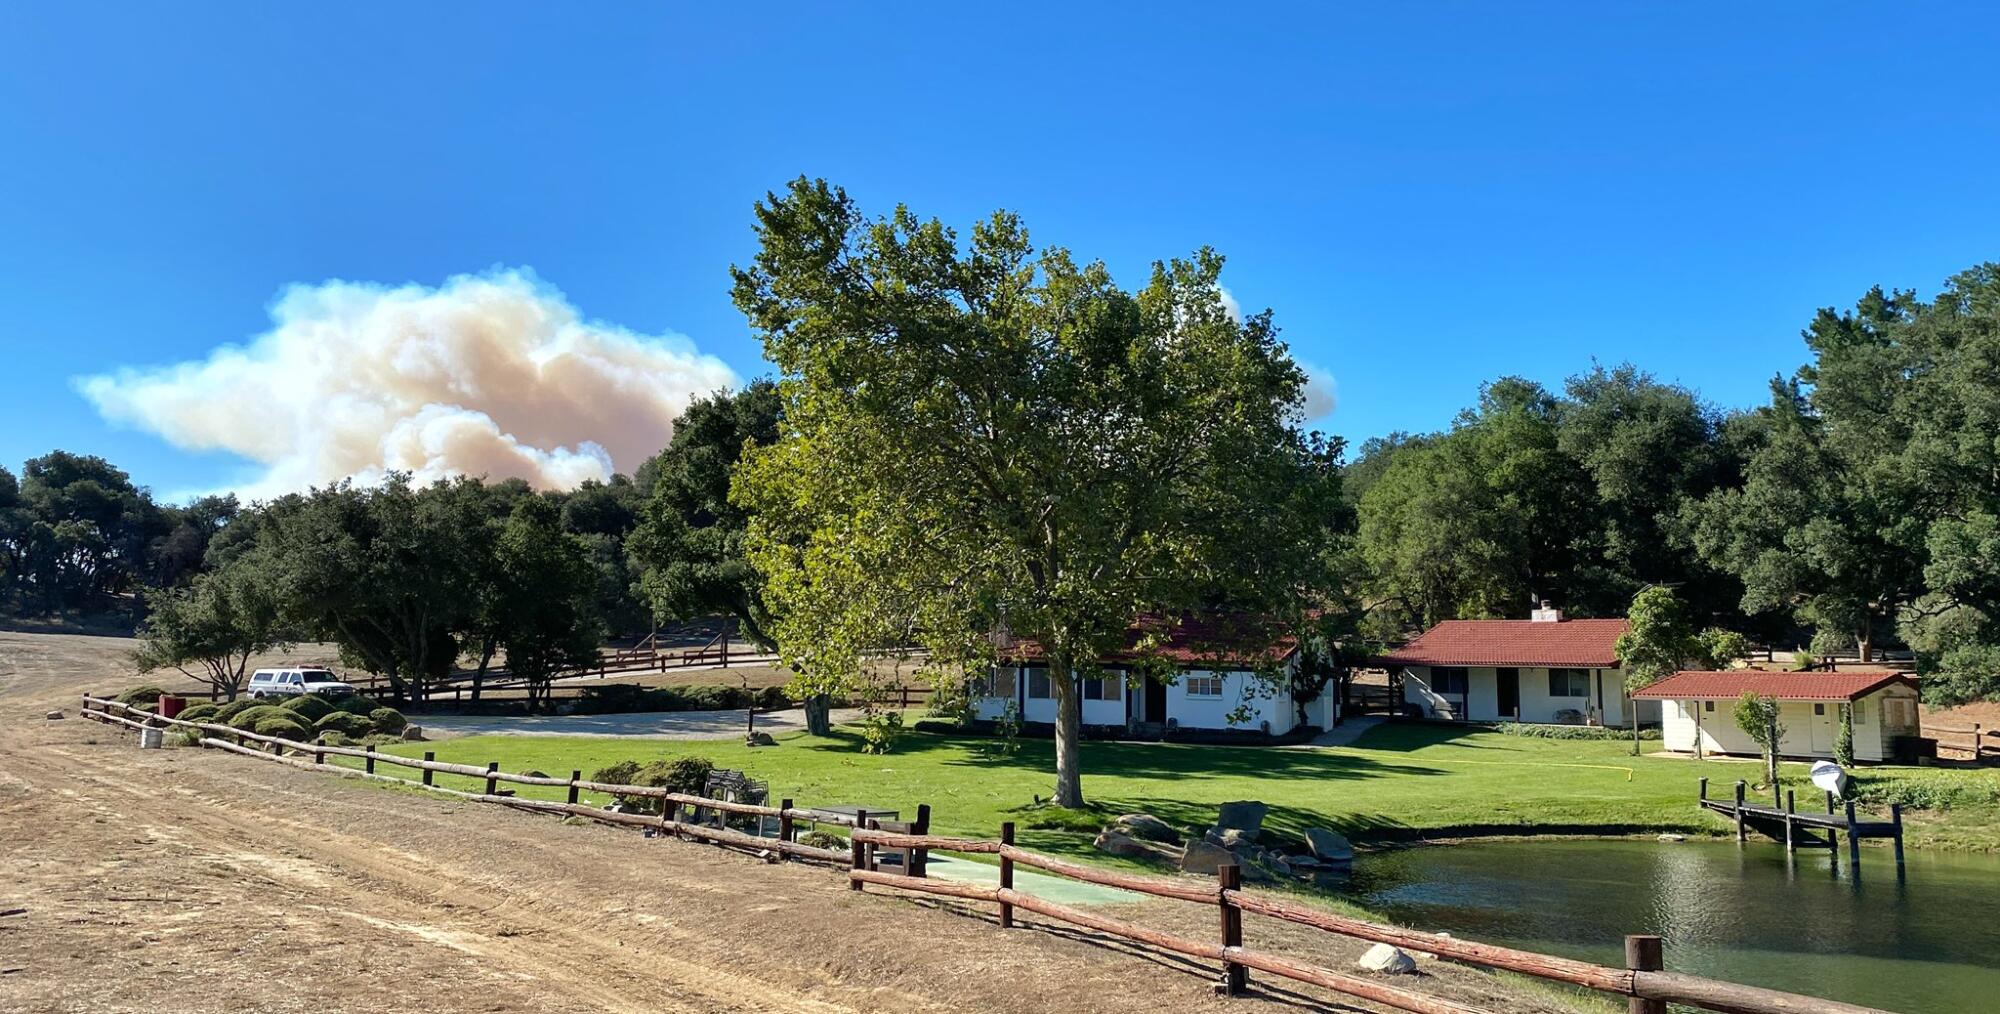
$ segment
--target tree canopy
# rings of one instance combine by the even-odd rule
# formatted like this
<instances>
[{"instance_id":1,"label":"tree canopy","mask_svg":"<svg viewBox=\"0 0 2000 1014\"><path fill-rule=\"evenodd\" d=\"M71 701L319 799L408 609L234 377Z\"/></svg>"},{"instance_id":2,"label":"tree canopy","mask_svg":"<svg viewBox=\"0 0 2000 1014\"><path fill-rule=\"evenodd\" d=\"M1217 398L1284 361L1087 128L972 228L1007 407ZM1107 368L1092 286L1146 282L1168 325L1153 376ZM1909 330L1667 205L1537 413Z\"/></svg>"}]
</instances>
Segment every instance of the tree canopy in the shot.
<instances>
[{"instance_id":1,"label":"tree canopy","mask_svg":"<svg viewBox=\"0 0 2000 1014\"><path fill-rule=\"evenodd\" d=\"M1035 250L1019 220L1003 211L977 224L964 244L954 230L898 207L887 219L866 220L839 188L802 179L757 207L758 255L735 272L735 296L779 369L784 418L778 441L747 456L733 495L750 512L749 557L765 576L781 653L811 680L852 682L869 650L921 644L941 670L990 657L996 632L1034 640L1047 653L1058 706L1056 801L1080 805L1080 695L1070 667L1090 674L1140 613L1176 614L1225 604L1271 615L1313 590L1327 522L1338 516L1337 447L1297 428L1306 377L1286 353L1268 312L1235 320L1219 291L1220 257L1209 251L1156 265L1144 290L1121 290L1101 263L1079 263L1064 249Z\"/></svg>"}]
</instances>

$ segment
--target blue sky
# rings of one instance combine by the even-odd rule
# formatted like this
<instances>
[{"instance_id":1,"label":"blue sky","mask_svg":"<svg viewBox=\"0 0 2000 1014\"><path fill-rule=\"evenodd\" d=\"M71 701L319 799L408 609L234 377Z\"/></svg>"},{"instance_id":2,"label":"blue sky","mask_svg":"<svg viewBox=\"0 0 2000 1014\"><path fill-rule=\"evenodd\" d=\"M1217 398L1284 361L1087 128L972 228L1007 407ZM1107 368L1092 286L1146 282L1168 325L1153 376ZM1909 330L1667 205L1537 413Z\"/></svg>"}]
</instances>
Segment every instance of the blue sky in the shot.
<instances>
[{"instance_id":1,"label":"blue sky","mask_svg":"<svg viewBox=\"0 0 2000 1014\"><path fill-rule=\"evenodd\" d=\"M751 252L751 202L798 174L829 177L874 211L898 202L962 225L999 206L1021 212L1037 240L1103 259L1135 286L1149 261L1211 244L1230 257L1225 282L1244 307L1272 307L1296 353L1335 378L1339 407L1322 425L1351 439L1444 426L1484 380L1512 372L1554 384L1591 363L1630 361L1729 406L1752 404L1804 355L1797 333L1817 306L1849 303L1874 282L1933 291L1949 273L2000 255L2000 107L1992 88L2000 20L1987 6L1731 5L1167 5L737 5L369 4L39 4L0 9L0 348L9 380L0 399L0 464L59 447L105 455L162 492L215 488L254 474L239 456L181 451L153 433L106 421L74 386L80 375L195 360L271 328L270 304L288 285L333 279L428 286L498 266L528 268L583 314L645 335L678 332L746 377L764 372L757 345L728 299L726 268Z\"/></svg>"}]
</instances>

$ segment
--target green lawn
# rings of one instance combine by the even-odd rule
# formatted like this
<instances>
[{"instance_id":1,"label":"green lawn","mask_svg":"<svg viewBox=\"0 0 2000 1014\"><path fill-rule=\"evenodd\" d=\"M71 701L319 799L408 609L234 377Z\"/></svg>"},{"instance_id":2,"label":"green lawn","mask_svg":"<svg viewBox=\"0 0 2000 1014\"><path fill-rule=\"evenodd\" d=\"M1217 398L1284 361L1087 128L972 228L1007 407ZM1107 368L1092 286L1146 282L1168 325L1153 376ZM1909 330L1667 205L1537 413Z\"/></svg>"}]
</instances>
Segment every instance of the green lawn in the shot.
<instances>
[{"instance_id":1,"label":"green lawn","mask_svg":"<svg viewBox=\"0 0 2000 1014\"><path fill-rule=\"evenodd\" d=\"M1735 779L1757 780L1760 768L1750 763L1630 755L1629 742L1536 739L1447 726L1400 724L1379 727L1350 748L1294 749L1091 742L1084 747L1085 792L1095 812L1073 813L1037 806L1052 784L1052 743L1025 739L1015 757L994 756L995 740L911 731L885 757L863 754L857 736L843 729L824 739L792 734L775 747L747 748L738 741L676 742L622 738L483 736L426 744L397 744L386 749L413 756L432 748L441 760L565 776L574 768L589 773L614 761L699 755L769 783L773 797L790 797L799 805L855 805L913 813L918 803L930 803L936 832L992 838L1003 820L1017 821L1022 844L1060 854L1094 856L1089 839L1108 814L1145 811L1188 829L1212 823L1217 803L1254 798L1271 804L1268 826L1285 833L1313 825L1335 828L1364 843L1488 833L1544 834L1723 833L1725 824L1695 807L1696 779L1707 775L1717 795L1727 795ZM1935 816L1912 814L1912 843L1965 848L1996 847L1997 804L1967 808L1960 792L1956 809ZM1899 780L1973 779L1981 794L2000 796L1997 773L1875 769ZM1821 797L1804 780L1804 765L1785 765L1785 781L1800 786L1800 808ZM561 799L564 790L518 787L524 795ZM439 775L439 785L467 788L475 781Z\"/></svg>"}]
</instances>

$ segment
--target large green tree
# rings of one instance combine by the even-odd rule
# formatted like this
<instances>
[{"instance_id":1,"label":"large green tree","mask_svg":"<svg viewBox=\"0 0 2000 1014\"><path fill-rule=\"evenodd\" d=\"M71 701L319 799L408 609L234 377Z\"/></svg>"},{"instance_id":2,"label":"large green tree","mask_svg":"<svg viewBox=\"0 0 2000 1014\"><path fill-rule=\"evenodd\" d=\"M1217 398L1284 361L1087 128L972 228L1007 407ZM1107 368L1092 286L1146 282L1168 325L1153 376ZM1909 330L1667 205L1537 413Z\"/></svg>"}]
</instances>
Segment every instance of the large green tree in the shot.
<instances>
[{"instance_id":1,"label":"large green tree","mask_svg":"<svg viewBox=\"0 0 2000 1014\"><path fill-rule=\"evenodd\" d=\"M658 619L689 619L721 614L735 618L741 633L762 645L773 643L762 593L762 579L746 557L744 548L749 512L728 499L732 474L747 448L769 445L778 439L781 399L775 383L759 379L739 391L696 399L677 421L670 444L650 462L651 491L628 542L631 554L642 566L641 584Z\"/></svg>"},{"instance_id":2,"label":"large green tree","mask_svg":"<svg viewBox=\"0 0 2000 1014\"><path fill-rule=\"evenodd\" d=\"M1299 432L1305 377L1278 339L1269 313L1234 320L1221 299L1217 254L1157 264L1144 290L1121 290L1101 263L1078 263L1063 249L1034 250L1017 218L1001 212L974 226L969 241L900 207L889 218L867 221L840 189L803 179L757 206L758 255L736 272L734 294L779 370L784 417L779 440L745 459L733 495L751 514L747 552L764 577L780 652L812 682L853 680L870 650L922 644L936 666L969 670L990 652L996 631L1034 640L1046 654L1057 704L1055 801L1081 805L1079 674L1089 675L1141 612L1172 615L1224 603L1267 616L1311 592L1324 528L1337 509L1338 450Z\"/></svg>"},{"instance_id":3,"label":"large green tree","mask_svg":"<svg viewBox=\"0 0 2000 1014\"><path fill-rule=\"evenodd\" d=\"M564 530L561 507L548 497L528 497L515 504L494 545L493 565L495 628L497 638L505 653L510 674L523 680L530 709L545 703L553 674L593 663L602 637L602 626L594 607L597 577L583 539Z\"/></svg>"},{"instance_id":4,"label":"large green tree","mask_svg":"<svg viewBox=\"0 0 2000 1014\"><path fill-rule=\"evenodd\" d=\"M141 644L134 657L142 673L171 668L208 686L214 696L233 701L241 688L250 657L279 646L287 640L275 578L263 557L245 556L222 569L197 575L187 587L166 590L151 602L151 612L138 631Z\"/></svg>"}]
</instances>

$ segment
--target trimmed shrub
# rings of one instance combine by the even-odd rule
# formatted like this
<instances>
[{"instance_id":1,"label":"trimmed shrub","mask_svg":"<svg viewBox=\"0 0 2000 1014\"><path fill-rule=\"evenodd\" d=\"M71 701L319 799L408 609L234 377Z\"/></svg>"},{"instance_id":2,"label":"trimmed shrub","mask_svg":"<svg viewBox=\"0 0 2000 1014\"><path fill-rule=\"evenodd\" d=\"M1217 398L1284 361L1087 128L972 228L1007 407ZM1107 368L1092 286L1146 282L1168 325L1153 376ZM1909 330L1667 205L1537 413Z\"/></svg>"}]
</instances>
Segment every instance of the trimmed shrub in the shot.
<instances>
[{"instance_id":1,"label":"trimmed shrub","mask_svg":"<svg viewBox=\"0 0 2000 1014\"><path fill-rule=\"evenodd\" d=\"M294 713L302 724L310 725L336 710L334 706L318 695L308 694L298 694L285 701L281 706Z\"/></svg>"},{"instance_id":2,"label":"trimmed shrub","mask_svg":"<svg viewBox=\"0 0 2000 1014\"><path fill-rule=\"evenodd\" d=\"M755 695L756 707L763 710L781 710L789 707L791 703L786 695L782 686L770 686L757 691Z\"/></svg>"},{"instance_id":3,"label":"trimmed shrub","mask_svg":"<svg viewBox=\"0 0 2000 1014\"><path fill-rule=\"evenodd\" d=\"M144 704L154 704L165 692L162 688L152 685L144 685L126 690L113 698L120 703L131 705Z\"/></svg>"},{"instance_id":4,"label":"trimmed shrub","mask_svg":"<svg viewBox=\"0 0 2000 1014\"><path fill-rule=\"evenodd\" d=\"M254 732L257 723L272 718L282 718L296 722L296 716L279 706L258 703L237 713L226 721L231 728Z\"/></svg>"},{"instance_id":5,"label":"trimmed shrub","mask_svg":"<svg viewBox=\"0 0 2000 1014\"><path fill-rule=\"evenodd\" d=\"M320 732L336 733L352 737L365 737L373 731L372 723L364 716L345 711L335 711L323 717L314 723L314 729Z\"/></svg>"},{"instance_id":6,"label":"trimmed shrub","mask_svg":"<svg viewBox=\"0 0 2000 1014\"><path fill-rule=\"evenodd\" d=\"M1632 740L1632 733L1629 727L1624 728L1597 726L1529 724L1507 722L1496 724L1493 730L1507 735L1556 740ZM1662 738L1660 729L1655 728L1642 728L1638 737L1643 740L1658 740Z\"/></svg>"},{"instance_id":7,"label":"trimmed shrub","mask_svg":"<svg viewBox=\"0 0 2000 1014\"><path fill-rule=\"evenodd\" d=\"M603 783L664 788L671 792L693 795L700 794L713 767L711 760L700 757L685 757L673 760L655 760L643 764L630 760L620 761L593 772L589 780ZM661 801L652 797L621 795L613 796L617 801L645 812L658 813L661 809Z\"/></svg>"},{"instance_id":8,"label":"trimmed shrub","mask_svg":"<svg viewBox=\"0 0 2000 1014\"><path fill-rule=\"evenodd\" d=\"M221 721L218 717L221 710L221 705L210 703L202 703L185 708L177 717L187 722L206 722L211 723Z\"/></svg>"},{"instance_id":9,"label":"trimmed shrub","mask_svg":"<svg viewBox=\"0 0 2000 1014\"><path fill-rule=\"evenodd\" d=\"M259 735L278 737L303 743L312 741L312 733L296 716L287 713L259 717L248 730Z\"/></svg>"},{"instance_id":10,"label":"trimmed shrub","mask_svg":"<svg viewBox=\"0 0 2000 1014\"><path fill-rule=\"evenodd\" d=\"M338 697L323 699L336 710L366 718L377 706L372 700L358 694L349 694Z\"/></svg>"},{"instance_id":11,"label":"trimmed shrub","mask_svg":"<svg viewBox=\"0 0 2000 1014\"><path fill-rule=\"evenodd\" d=\"M372 710L367 716L375 731L387 735L397 735L408 725L406 718L397 710L387 707L379 707Z\"/></svg>"},{"instance_id":12,"label":"trimmed shrub","mask_svg":"<svg viewBox=\"0 0 2000 1014\"><path fill-rule=\"evenodd\" d=\"M214 714L212 721L220 723L226 723L250 708L268 706L264 702L245 697L240 697L236 700L222 705Z\"/></svg>"}]
</instances>

